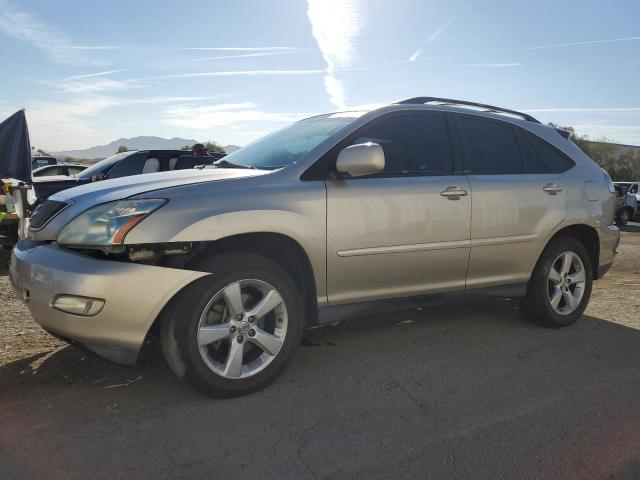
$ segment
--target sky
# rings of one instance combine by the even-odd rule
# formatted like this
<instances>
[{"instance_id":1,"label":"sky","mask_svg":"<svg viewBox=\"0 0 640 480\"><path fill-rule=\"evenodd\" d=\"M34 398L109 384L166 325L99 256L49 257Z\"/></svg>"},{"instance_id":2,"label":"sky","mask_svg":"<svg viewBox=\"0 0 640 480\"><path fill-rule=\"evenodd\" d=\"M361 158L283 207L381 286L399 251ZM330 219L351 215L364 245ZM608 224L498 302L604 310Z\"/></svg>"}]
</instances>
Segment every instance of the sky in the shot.
<instances>
[{"instance_id":1,"label":"sky","mask_svg":"<svg viewBox=\"0 0 640 480\"><path fill-rule=\"evenodd\" d=\"M81 0L0 0L0 119L25 107L33 146L52 151L84 148L138 135L189 138L241 145L312 114L386 103L414 96L435 96L470 100L527 111L542 121L574 126L576 133L640 146L640 3L636 0L603 1L577 0L498 1L444 0L181 0L114 0L99 2Z\"/></svg>"}]
</instances>

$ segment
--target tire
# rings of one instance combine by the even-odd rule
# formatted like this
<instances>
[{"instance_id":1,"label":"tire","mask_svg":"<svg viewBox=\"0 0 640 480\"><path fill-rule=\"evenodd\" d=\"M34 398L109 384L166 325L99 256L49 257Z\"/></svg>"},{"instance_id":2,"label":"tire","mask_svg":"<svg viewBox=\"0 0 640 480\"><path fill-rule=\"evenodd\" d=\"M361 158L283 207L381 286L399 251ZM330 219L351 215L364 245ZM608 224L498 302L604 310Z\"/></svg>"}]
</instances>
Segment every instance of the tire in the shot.
<instances>
[{"instance_id":1,"label":"tire","mask_svg":"<svg viewBox=\"0 0 640 480\"><path fill-rule=\"evenodd\" d=\"M277 264L266 258L252 253L235 252L218 255L197 265L198 270L214 273L198 281L181 292L163 317L161 323L161 343L165 358L171 369L180 379L213 397L233 397L247 394L263 389L277 378L284 371L301 339L304 323L303 304L299 290L289 274Z\"/></svg>"},{"instance_id":2,"label":"tire","mask_svg":"<svg viewBox=\"0 0 640 480\"><path fill-rule=\"evenodd\" d=\"M630 219L630 215L628 209L623 209L620 214L619 224L620 223L622 225L627 225Z\"/></svg>"},{"instance_id":3,"label":"tire","mask_svg":"<svg viewBox=\"0 0 640 480\"><path fill-rule=\"evenodd\" d=\"M586 308L590 298L593 280L593 269L590 258L583 244L575 238L570 236L563 236L552 241L546 248L537 263L527 287L527 295L522 304L525 315L532 322L555 328L566 327L576 322L583 313ZM566 263L570 263L568 273L565 273ZM570 258L570 262L564 260Z\"/></svg>"}]
</instances>

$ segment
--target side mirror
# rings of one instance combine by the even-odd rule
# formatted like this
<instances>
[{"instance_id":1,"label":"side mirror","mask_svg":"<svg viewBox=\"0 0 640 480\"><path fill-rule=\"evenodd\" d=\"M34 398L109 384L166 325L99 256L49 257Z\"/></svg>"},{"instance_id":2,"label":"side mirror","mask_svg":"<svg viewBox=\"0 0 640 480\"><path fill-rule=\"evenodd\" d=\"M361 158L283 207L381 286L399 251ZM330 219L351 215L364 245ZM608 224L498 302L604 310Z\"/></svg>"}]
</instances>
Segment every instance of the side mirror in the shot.
<instances>
[{"instance_id":1,"label":"side mirror","mask_svg":"<svg viewBox=\"0 0 640 480\"><path fill-rule=\"evenodd\" d=\"M98 173L92 176L91 177L91 182L96 182L100 181L105 180L105 175L102 173Z\"/></svg>"},{"instance_id":2,"label":"side mirror","mask_svg":"<svg viewBox=\"0 0 640 480\"><path fill-rule=\"evenodd\" d=\"M381 172L385 166L385 158L383 149L379 144L370 142L350 146L343 149L339 154L336 164L336 169L338 173L345 174L352 177L367 175Z\"/></svg>"}]
</instances>

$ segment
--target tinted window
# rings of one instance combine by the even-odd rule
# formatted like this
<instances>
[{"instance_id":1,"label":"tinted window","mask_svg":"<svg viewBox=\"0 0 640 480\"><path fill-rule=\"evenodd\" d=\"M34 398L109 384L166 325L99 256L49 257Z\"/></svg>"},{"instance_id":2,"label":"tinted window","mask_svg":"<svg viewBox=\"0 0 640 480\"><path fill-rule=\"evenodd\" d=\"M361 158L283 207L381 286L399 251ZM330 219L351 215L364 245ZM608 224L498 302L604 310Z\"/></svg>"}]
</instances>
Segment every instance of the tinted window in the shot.
<instances>
[{"instance_id":1,"label":"tinted window","mask_svg":"<svg viewBox=\"0 0 640 480\"><path fill-rule=\"evenodd\" d=\"M469 156L473 173L478 174L511 174L524 173L520 152L514 130L510 125L463 116L461 122L468 147L467 152Z\"/></svg>"},{"instance_id":2,"label":"tinted window","mask_svg":"<svg viewBox=\"0 0 640 480\"><path fill-rule=\"evenodd\" d=\"M574 166L574 163L566 157L554 147L545 141L532 134L526 134L527 139L529 140L542 157L550 172L555 173L562 173Z\"/></svg>"},{"instance_id":3,"label":"tinted window","mask_svg":"<svg viewBox=\"0 0 640 480\"><path fill-rule=\"evenodd\" d=\"M107 175L108 178L116 178L128 176L141 174L143 170L146 160L146 155L142 154L137 155L132 155L123 159L112 168Z\"/></svg>"},{"instance_id":4,"label":"tinted window","mask_svg":"<svg viewBox=\"0 0 640 480\"><path fill-rule=\"evenodd\" d=\"M102 160L92 165L84 170L79 174L79 178L88 179L92 176L100 173L107 174L116 164L122 160L127 157L135 154L135 152L122 152L124 153L117 154Z\"/></svg>"},{"instance_id":5,"label":"tinted window","mask_svg":"<svg viewBox=\"0 0 640 480\"><path fill-rule=\"evenodd\" d=\"M451 174L453 170L453 160L445 117L437 114L414 114L388 117L373 122L362 130L352 144L362 143L368 141L376 142L382 146L385 154L385 167L384 172L388 174L415 174L438 175Z\"/></svg>"},{"instance_id":6,"label":"tinted window","mask_svg":"<svg viewBox=\"0 0 640 480\"><path fill-rule=\"evenodd\" d=\"M549 171L541 156L526 137L521 132L518 136L521 150L525 166L526 173L548 173Z\"/></svg>"}]
</instances>

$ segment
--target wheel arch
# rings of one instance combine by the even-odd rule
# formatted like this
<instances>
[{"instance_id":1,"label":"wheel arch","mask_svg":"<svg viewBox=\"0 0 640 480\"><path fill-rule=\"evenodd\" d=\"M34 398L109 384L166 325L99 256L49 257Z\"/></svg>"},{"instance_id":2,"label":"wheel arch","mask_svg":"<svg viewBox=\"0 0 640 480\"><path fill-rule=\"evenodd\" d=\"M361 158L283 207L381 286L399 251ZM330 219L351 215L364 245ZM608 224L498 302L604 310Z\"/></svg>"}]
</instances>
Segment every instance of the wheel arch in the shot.
<instances>
[{"instance_id":1,"label":"wheel arch","mask_svg":"<svg viewBox=\"0 0 640 480\"><path fill-rule=\"evenodd\" d=\"M535 265L537 266L547 248L557 239L564 236L572 237L581 242L587 251L591 260L594 279L598 279L598 270L600 254L600 243L597 231L594 227L584 224L573 224L564 226L555 232L547 241L538 256Z\"/></svg>"},{"instance_id":2,"label":"wheel arch","mask_svg":"<svg viewBox=\"0 0 640 480\"><path fill-rule=\"evenodd\" d=\"M295 240L287 235L270 232L254 232L234 235L203 243L194 251L180 269L189 270L197 270L197 266L204 258L225 253L238 252L254 253L274 261L289 273L298 287L304 303L305 319L305 325L316 325L318 321L318 307L316 281L312 266L309 257L303 247ZM197 285L204 279L198 279L176 292L159 313L149 329L147 335L157 332L162 318L173 308L179 296L189 289L197 288Z\"/></svg>"}]
</instances>

